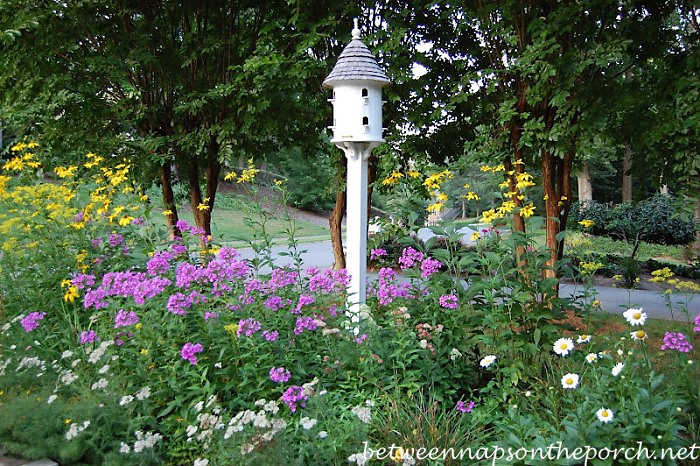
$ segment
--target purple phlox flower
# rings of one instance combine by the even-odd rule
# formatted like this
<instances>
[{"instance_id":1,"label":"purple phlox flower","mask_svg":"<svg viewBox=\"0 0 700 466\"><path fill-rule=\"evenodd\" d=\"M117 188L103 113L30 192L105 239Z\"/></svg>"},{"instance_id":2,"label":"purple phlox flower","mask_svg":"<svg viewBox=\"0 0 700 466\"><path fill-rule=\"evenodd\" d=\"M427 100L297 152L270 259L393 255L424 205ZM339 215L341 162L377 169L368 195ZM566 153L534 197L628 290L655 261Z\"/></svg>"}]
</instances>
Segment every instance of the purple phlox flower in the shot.
<instances>
[{"instance_id":1,"label":"purple phlox flower","mask_svg":"<svg viewBox=\"0 0 700 466\"><path fill-rule=\"evenodd\" d=\"M108 241L110 246L114 248L118 247L124 243L123 236L117 233L111 233L109 236Z\"/></svg>"},{"instance_id":2,"label":"purple phlox flower","mask_svg":"<svg viewBox=\"0 0 700 466\"><path fill-rule=\"evenodd\" d=\"M379 279L377 285L376 291L375 291L381 305L387 305L393 302L394 298L411 298L412 287L410 283L396 283L396 274L391 268L381 268L379 272Z\"/></svg>"},{"instance_id":3,"label":"purple phlox flower","mask_svg":"<svg viewBox=\"0 0 700 466\"><path fill-rule=\"evenodd\" d=\"M189 295L185 295L179 291L171 295L168 299L167 308L169 312L178 315L183 315L187 314L187 310L191 308L192 305L207 301L206 296L196 291L192 291Z\"/></svg>"},{"instance_id":4,"label":"purple phlox flower","mask_svg":"<svg viewBox=\"0 0 700 466\"><path fill-rule=\"evenodd\" d=\"M84 345L89 343L93 343L97 340L99 340L94 330L91 330L87 331L83 331L81 332L80 341L79 341L81 345Z\"/></svg>"},{"instance_id":5,"label":"purple phlox flower","mask_svg":"<svg viewBox=\"0 0 700 466\"><path fill-rule=\"evenodd\" d=\"M269 372L270 379L276 383L284 383L290 380L291 376L291 372L283 367L272 367Z\"/></svg>"},{"instance_id":6,"label":"purple phlox flower","mask_svg":"<svg viewBox=\"0 0 700 466\"><path fill-rule=\"evenodd\" d=\"M124 327L137 324L139 320L138 315L133 311L127 311L120 309L117 313L114 320L114 328Z\"/></svg>"},{"instance_id":7,"label":"purple phlox flower","mask_svg":"<svg viewBox=\"0 0 700 466\"><path fill-rule=\"evenodd\" d=\"M362 333L364 334L362 334L355 338L355 342L359 345L361 345L367 340L368 336L369 335Z\"/></svg>"},{"instance_id":8,"label":"purple phlox flower","mask_svg":"<svg viewBox=\"0 0 700 466\"><path fill-rule=\"evenodd\" d=\"M216 319L219 317L219 313L217 312L206 311L204 315L205 322L207 322L211 319Z\"/></svg>"},{"instance_id":9,"label":"purple phlox flower","mask_svg":"<svg viewBox=\"0 0 700 466\"><path fill-rule=\"evenodd\" d=\"M476 404L472 401L471 401L467 404L466 405L464 401L458 401L456 405L455 410L456 410L463 413L470 413Z\"/></svg>"},{"instance_id":10,"label":"purple phlox flower","mask_svg":"<svg viewBox=\"0 0 700 466\"><path fill-rule=\"evenodd\" d=\"M145 218L143 217L138 217L132 221L132 224L136 226L140 226L144 224L145 224Z\"/></svg>"},{"instance_id":11,"label":"purple phlox flower","mask_svg":"<svg viewBox=\"0 0 700 466\"><path fill-rule=\"evenodd\" d=\"M97 309L103 308L108 306L108 302L104 299L107 297L107 294L103 288L99 287L96 289L87 291L83 299L83 304L86 309L93 307Z\"/></svg>"},{"instance_id":12,"label":"purple phlox flower","mask_svg":"<svg viewBox=\"0 0 700 466\"><path fill-rule=\"evenodd\" d=\"M700 315L696 316L694 323L695 325L693 332L694 330L694 333L700 332Z\"/></svg>"},{"instance_id":13,"label":"purple phlox flower","mask_svg":"<svg viewBox=\"0 0 700 466\"><path fill-rule=\"evenodd\" d=\"M302 294L300 296L296 306L294 310L290 311L294 314L300 314L303 307L307 305L313 304L315 301L314 297L310 295L306 295Z\"/></svg>"},{"instance_id":14,"label":"purple phlox flower","mask_svg":"<svg viewBox=\"0 0 700 466\"><path fill-rule=\"evenodd\" d=\"M680 332L676 333L670 332L666 332L663 342L660 349L664 351L669 350L676 350L683 353L687 353L692 352L693 346L688 340L686 335Z\"/></svg>"},{"instance_id":15,"label":"purple phlox flower","mask_svg":"<svg viewBox=\"0 0 700 466\"><path fill-rule=\"evenodd\" d=\"M289 408L291 412L296 412L299 406L303 408L306 406L306 402L308 398L304 393L303 387L294 385L296 386L289 387L284 393L281 399Z\"/></svg>"},{"instance_id":16,"label":"purple phlox flower","mask_svg":"<svg viewBox=\"0 0 700 466\"><path fill-rule=\"evenodd\" d=\"M202 269L195 265L191 264L187 262L183 262L177 265L176 272L176 279L175 283L177 287L186 289L190 287L192 283L198 281L202 275Z\"/></svg>"},{"instance_id":17,"label":"purple phlox flower","mask_svg":"<svg viewBox=\"0 0 700 466\"><path fill-rule=\"evenodd\" d=\"M71 280L71 284L77 288L80 289L93 286L95 283L95 276L89 274L77 273Z\"/></svg>"},{"instance_id":18,"label":"purple phlox flower","mask_svg":"<svg viewBox=\"0 0 700 466\"><path fill-rule=\"evenodd\" d=\"M310 317L298 317L296 321L294 331L295 335L299 335L305 331L311 331L315 330L318 326L317 322L314 318Z\"/></svg>"},{"instance_id":19,"label":"purple phlox flower","mask_svg":"<svg viewBox=\"0 0 700 466\"><path fill-rule=\"evenodd\" d=\"M444 308L450 309L454 309L458 308L458 298L454 293L440 296L439 301L440 305Z\"/></svg>"},{"instance_id":20,"label":"purple phlox flower","mask_svg":"<svg viewBox=\"0 0 700 466\"><path fill-rule=\"evenodd\" d=\"M382 263L383 261L384 260L380 258L387 256L388 254L386 250L382 248L375 248L370 251L370 260L375 261L380 260Z\"/></svg>"},{"instance_id":21,"label":"purple phlox flower","mask_svg":"<svg viewBox=\"0 0 700 466\"><path fill-rule=\"evenodd\" d=\"M437 260L430 257L426 257L421 264L421 268L422 274L420 275L424 278L427 278L436 272L441 268L442 264L441 262Z\"/></svg>"},{"instance_id":22,"label":"purple phlox flower","mask_svg":"<svg viewBox=\"0 0 700 466\"><path fill-rule=\"evenodd\" d=\"M133 336L133 333L131 332L119 331L114 338L114 341L117 346L122 346L124 342L121 338L124 337L124 339L127 339Z\"/></svg>"},{"instance_id":23,"label":"purple phlox flower","mask_svg":"<svg viewBox=\"0 0 700 466\"><path fill-rule=\"evenodd\" d=\"M424 257L423 253L420 252L411 247L406 247L408 248L403 249L401 257L399 259L399 264L402 269L407 269L422 261Z\"/></svg>"},{"instance_id":24,"label":"purple phlox flower","mask_svg":"<svg viewBox=\"0 0 700 466\"><path fill-rule=\"evenodd\" d=\"M111 272L104 275L100 286L95 290L91 290L86 293L84 299L84 306L87 308L93 306L98 309L107 305L105 298L110 296L127 297L132 297L137 304L141 305L145 303L145 300L154 297L162 292L167 286L171 284L170 280L160 277L155 277L149 278L146 274L138 272Z\"/></svg>"},{"instance_id":25,"label":"purple phlox flower","mask_svg":"<svg viewBox=\"0 0 700 466\"><path fill-rule=\"evenodd\" d=\"M266 330L262 332L262 334L266 341L276 341L279 336L279 332L277 331L272 331Z\"/></svg>"},{"instance_id":26,"label":"purple phlox flower","mask_svg":"<svg viewBox=\"0 0 700 466\"><path fill-rule=\"evenodd\" d=\"M150 275L161 275L166 273L170 270L171 266L170 262L168 262L174 258L173 252L167 251L161 251L155 252L152 258L148 261L147 266L147 270Z\"/></svg>"},{"instance_id":27,"label":"purple phlox flower","mask_svg":"<svg viewBox=\"0 0 700 466\"><path fill-rule=\"evenodd\" d=\"M91 245L94 249L98 249L100 246L102 242L102 238L98 237L91 240L90 241Z\"/></svg>"},{"instance_id":28,"label":"purple phlox flower","mask_svg":"<svg viewBox=\"0 0 700 466\"><path fill-rule=\"evenodd\" d=\"M189 361L193 365L197 365L197 359L196 354L203 351L203 347L201 343L195 343L195 344L188 342L183 345L180 352L182 359Z\"/></svg>"},{"instance_id":29,"label":"purple phlox flower","mask_svg":"<svg viewBox=\"0 0 700 466\"><path fill-rule=\"evenodd\" d=\"M249 318L247 319L243 319L239 321L239 327L237 331L237 336L241 336L244 335L248 337L256 333L261 330L262 326L260 322L259 322L253 318Z\"/></svg>"},{"instance_id":30,"label":"purple phlox flower","mask_svg":"<svg viewBox=\"0 0 700 466\"><path fill-rule=\"evenodd\" d=\"M79 223L83 221L84 219L84 215L85 215L83 211L81 211L74 217L73 222L75 223Z\"/></svg>"},{"instance_id":31,"label":"purple phlox flower","mask_svg":"<svg viewBox=\"0 0 700 466\"><path fill-rule=\"evenodd\" d=\"M278 310L284 306L284 301L282 297L275 295L273 295L266 300L264 304L265 307L273 311L277 311Z\"/></svg>"},{"instance_id":32,"label":"purple phlox flower","mask_svg":"<svg viewBox=\"0 0 700 466\"><path fill-rule=\"evenodd\" d=\"M186 220L181 220L176 221L176 228L181 231L179 232L186 233L191 233L194 229L194 227L189 224Z\"/></svg>"},{"instance_id":33,"label":"purple phlox flower","mask_svg":"<svg viewBox=\"0 0 700 466\"><path fill-rule=\"evenodd\" d=\"M162 277L157 276L145 280L138 284L133 294L133 298L136 303L140 305L145 304L145 300L155 297L164 291L166 287L172 283L170 280Z\"/></svg>"},{"instance_id":34,"label":"purple phlox flower","mask_svg":"<svg viewBox=\"0 0 700 466\"><path fill-rule=\"evenodd\" d=\"M217 255L217 259L224 262L228 262L236 259L239 254L234 248L224 246L220 248Z\"/></svg>"},{"instance_id":35,"label":"purple phlox flower","mask_svg":"<svg viewBox=\"0 0 700 466\"><path fill-rule=\"evenodd\" d=\"M36 329L39 325L39 321L45 318L46 312L32 312L23 318L22 318L20 322L26 333L29 333Z\"/></svg>"},{"instance_id":36,"label":"purple phlox flower","mask_svg":"<svg viewBox=\"0 0 700 466\"><path fill-rule=\"evenodd\" d=\"M296 284L298 282L299 276L298 272L284 268L277 268L272 271L271 276L267 283L268 290L272 291L292 285Z\"/></svg>"},{"instance_id":37,"label":"purple phlox flower","mask_svg":"<svg viewBox=\"0 0 700 466\"><path fill-rule=\"evenodd\" d=\"M184 244L179 240L176 240L171 244L170 249L175 257L185 255L188 253L188 249L186 245Z\"/></svg>"},{"instance_id":38,"label":"purple phlox flower","mask_svg":"<svg viewBox=\"0 0 700 466\"><path fill-rule=\"evenodd\" d=\"M346 269L337 270L327 269L322 272L315 271L317 272L309 277L309 287L310 291L316 292L320 291L326 294L333 292L335 290L344 290L347 286L350 280L349 276Z\"/></svg>"},{"instance_id":39,"label":"purple phlox flower","mask_svg":"<svg viewBox=\"0 0 700 466\"><path fill-rule=\"evenodd\" d=\"M340 313L340 311L338 311L338 307L336 304L332 304L329 309L329 313L331 317L337 317Z\"/></svg>"}]
</instances>

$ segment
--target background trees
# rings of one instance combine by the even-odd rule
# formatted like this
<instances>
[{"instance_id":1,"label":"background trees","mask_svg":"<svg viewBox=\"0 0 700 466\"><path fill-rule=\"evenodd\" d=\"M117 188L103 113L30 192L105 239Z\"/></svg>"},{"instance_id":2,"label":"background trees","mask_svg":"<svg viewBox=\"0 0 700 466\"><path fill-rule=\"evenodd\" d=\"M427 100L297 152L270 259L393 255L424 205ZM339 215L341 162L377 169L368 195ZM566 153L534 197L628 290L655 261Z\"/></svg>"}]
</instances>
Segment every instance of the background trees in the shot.
<instances>
[{"instance_id":1,"label":"background trees","mask_svg":"<svg viewBox=\"0 0 700 466\"><path fill-rule=\"evenodd\" d=\"M187 183L198 225L208 230L215 203L217 182L225 166L241 159L274 160L292 172L317 158L330 161L337 171L335 214L331 219L338 240L343 209L343 156L320 137L331 112L320 84L346 43L352 17L360 16L364 41L372 48L394 83L386 92L387 143L372 167L382 173L410 163L451 163L469 174L472 163L501 161L511 171L510 186L517 192L516 176L528 170L541 180L544 200L535 200L547 222L547 244L553 249L552 262L562 254L561 236L576 189L571 176L587 173L596 187L591 197L606 201L621 201L621 172L627 171L634 181L629 198L640 200L664 185L679 194L698 197L698 55L698 9L685 1L603 0L564 1L540 0L491 2L460 0L453 2L366 1L350 5L337 1L309 4L305 2L177 2L161 1L104 3L91 0L67 3L9 0L0 4L0 118L12 135L39 135L57 157L71 159L88 150L131 156L145 179L160 182L171 224L178 218L169 184L175 175ZM621 163L626 153L632 168L624 171ZM525 229L523 219L516 214L516 229Z\"/></svg>"}]
</instances>

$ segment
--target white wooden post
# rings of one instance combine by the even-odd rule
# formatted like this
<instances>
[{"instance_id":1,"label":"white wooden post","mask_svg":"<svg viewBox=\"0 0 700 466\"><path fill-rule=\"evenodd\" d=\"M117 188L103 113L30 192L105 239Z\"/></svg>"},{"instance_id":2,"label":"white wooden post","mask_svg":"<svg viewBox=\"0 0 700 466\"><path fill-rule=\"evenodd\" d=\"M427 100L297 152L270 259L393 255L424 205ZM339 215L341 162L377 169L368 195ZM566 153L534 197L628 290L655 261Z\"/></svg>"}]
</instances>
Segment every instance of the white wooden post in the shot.
<instances>
[{"instance_id":1,"label":"white wooden post","mask_svg":"<svg viewBox=\"0 0 700 466\"><path fill-rule=\"evenodd\" d=\"M352 39L340 55L337 63L323 83L324 87L333 88L333 98L329 100L333 105L333 135L331 142L344 151L347 160L346 267L351 278L348 288L347 309L352 322L360 322L360 306L365 303L366 295L367 233L367 181L368 162L372 149L384 142L382 122L382 88L391 82L379 67L371 52L360 40L360 31L355 19L355 26L352 32Z\"/></svg>"}]
</instances>

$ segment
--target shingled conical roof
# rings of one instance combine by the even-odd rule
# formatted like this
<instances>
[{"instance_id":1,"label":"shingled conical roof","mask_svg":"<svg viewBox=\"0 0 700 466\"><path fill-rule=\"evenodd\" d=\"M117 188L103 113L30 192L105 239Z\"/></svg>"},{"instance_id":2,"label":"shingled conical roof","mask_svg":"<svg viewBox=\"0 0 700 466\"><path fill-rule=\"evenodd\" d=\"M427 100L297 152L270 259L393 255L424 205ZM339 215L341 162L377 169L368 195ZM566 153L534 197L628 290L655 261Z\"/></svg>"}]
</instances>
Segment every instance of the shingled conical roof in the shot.
<instances>
[{"instance_id":1,"label":"shingled conical roof","mask_svg":"<svg viewBox=\"0 0 700 466\"><path fill-rule=\"evenodd\" d=\"M386 86L391 82L384 72L381 70L372 53L360 39L360 31L357 27L357 22L352 32L352 39L340 55L336 64L330 73L323 82L323 86L329 88L333 87L333 83L340 81L355 80L364 80L377 81L383 83L382 86Z\"/></svg>"}]
</instances>

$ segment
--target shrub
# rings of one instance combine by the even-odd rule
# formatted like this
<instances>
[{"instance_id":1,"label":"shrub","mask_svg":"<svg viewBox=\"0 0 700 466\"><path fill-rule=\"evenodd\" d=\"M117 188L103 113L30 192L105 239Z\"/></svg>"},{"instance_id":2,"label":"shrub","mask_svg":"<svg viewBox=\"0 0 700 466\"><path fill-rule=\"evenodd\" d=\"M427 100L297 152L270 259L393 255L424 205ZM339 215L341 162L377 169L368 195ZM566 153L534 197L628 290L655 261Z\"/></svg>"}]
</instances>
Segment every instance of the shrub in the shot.
<instances>
[{"instance_id":1,"label":"shrub","mask_svg":"<svg viewBox=\"0 0 700 466\"><path fill-rule=\"evenodd\" d=\"M673 204L673 199L670 195L656 194L656 195L635 205L631 204L620 204L612 208L594 201L583 204L576 203L573 207L569 219L569 228L581 228L594 235L607 236L619 239L624 239L631 243L637 238L651 243L672 245L687 244L695 240L696 226L692 220L685 221L677 217ZM586 220L594 222L591 226L582 228L579 222Z\"/></svg>"},{"instance_id":2,"label":"shrub","mask_svg":"<svg viewBox=\"0 0 700 466\"><path fill-rule=\"evenodd\" d=\"M675 216L673 201L670 195L657 194L651 198L641 202L638 206L639 211L639 221L645 225L644 240L648 242L660 244L677 245L689 244L695 240L696 230L696 226L692 220L684 221Z\"/></svg>"}]
</instances>

